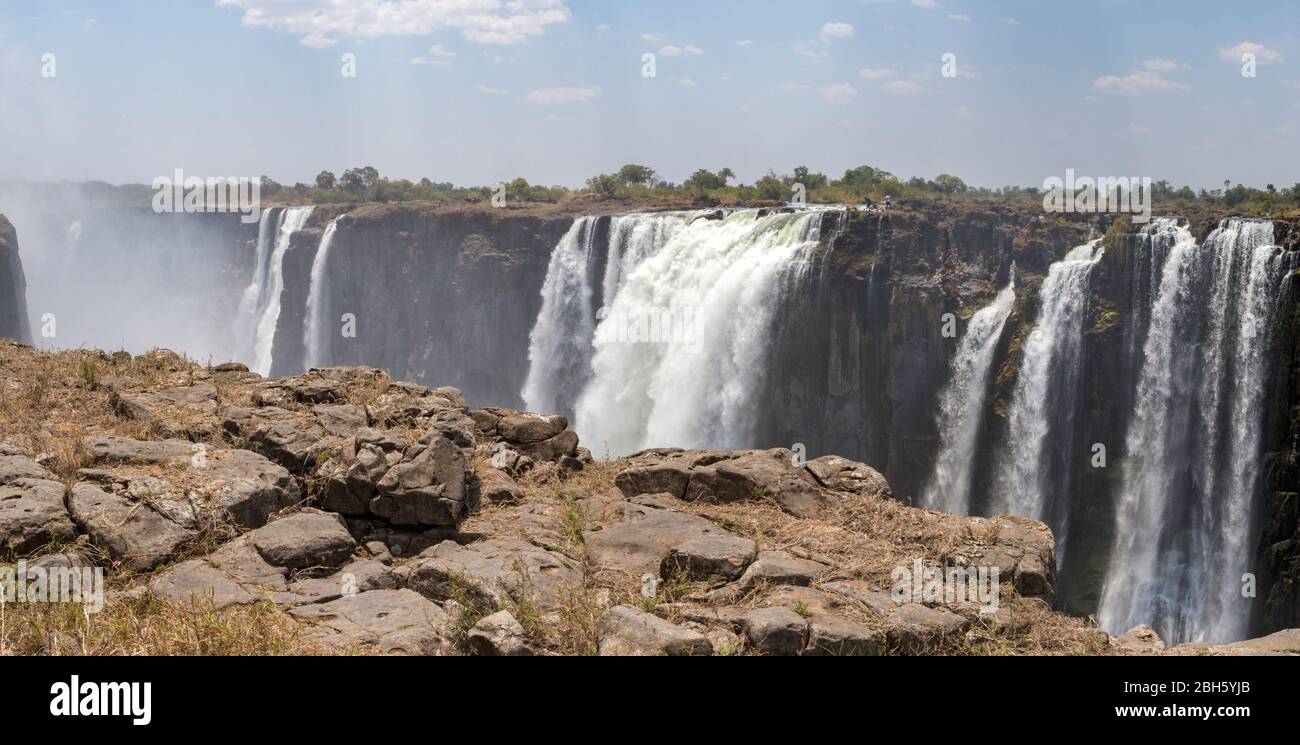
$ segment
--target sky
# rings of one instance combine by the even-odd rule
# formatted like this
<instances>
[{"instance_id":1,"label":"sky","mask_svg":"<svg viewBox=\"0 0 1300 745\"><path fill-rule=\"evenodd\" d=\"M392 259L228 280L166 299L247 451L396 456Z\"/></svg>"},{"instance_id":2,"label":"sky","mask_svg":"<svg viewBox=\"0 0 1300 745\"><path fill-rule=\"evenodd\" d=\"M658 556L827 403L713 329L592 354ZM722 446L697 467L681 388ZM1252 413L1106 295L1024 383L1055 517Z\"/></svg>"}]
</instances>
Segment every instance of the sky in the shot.
<instances>
[{"instance_id":1,"label":"sky","mask_svg":"<svg viewBox=\"0 0 1300 745\"><path fill-rule=\"evenodd\" d=\"M318 172L371 164L385 176L476 185L523 177L533 183L572 186L629 162L647 164L677 183L696 169L730 167L743 182L801 165L833 175L866 163L905 177L951 173L979 186L1039 185L1051 175L1146 176L1209 189L1232 183L1291 185L1300 179L1300 4L1291 0L1084 0L1068 3L1031 0L305 0L128 0L27 2L0 0L0 179L147 182L182 168L187 176L269 176L280 182L312 181ZM1242 74L1244 53L1254 57L1253 77Z\"/></svg>"}]
</instances>

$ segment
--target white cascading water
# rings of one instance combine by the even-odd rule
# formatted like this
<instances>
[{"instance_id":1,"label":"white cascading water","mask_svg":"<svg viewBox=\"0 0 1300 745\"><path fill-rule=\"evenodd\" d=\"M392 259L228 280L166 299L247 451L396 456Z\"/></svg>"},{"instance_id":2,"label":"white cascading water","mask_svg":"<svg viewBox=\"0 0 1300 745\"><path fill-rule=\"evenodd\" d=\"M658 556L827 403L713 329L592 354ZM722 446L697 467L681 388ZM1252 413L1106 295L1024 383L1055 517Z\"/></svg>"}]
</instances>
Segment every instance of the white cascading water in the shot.
<instances>
[{"instance_id":1,"label":"white cascading water","mask_svg":"<svg viewBox=\"0 0 1300 745\"><path fill-rule=\"evenodd\" d=\"M598 220L594 216L576 219L552 252L542 290L542 304L530 338L529 354L530 366L522 393L528 410L538 412L568 412L589 375L592 338L595 326L594 294L590 270Z\"/></svg>"},{"instance_id":2,"label":"white cascading water","mask_svg":"<svg viewBox=\"0 0 1300 745\"><path fill-rule=\"evenodd\" d=\"M304 321L304 370L319 367L326 362L323 358L327 340L326 310L325 305L327 285L326 275L329 252L337 229L338 218L334 218L325 228L311 268L309 290Z\"/></svg>"},{"instance_id":3,"label":"white cascading water","mask_svg":"<svg viewBox=\"0 0 1300 745\"><path fill-rule=\"evenodd\" d=\"M1269 360L1278 293L1284 273L1279 251L1274 247L1271 222L1228 219L1198 248L1189 231L1170 220L1157 220L1148 229L1153 245L1174 243L1165 260L1158 294L1154 299L1133 417L1126 440L1126 465L1116 516L1115 536L1098 615L1101 626L1117 634L1139 623L1149 623L1168 641L1224 641L1242 638L1248 629L1250 599L1242 596L1243 576L1252 565Z\"/></svg>"},{"instance_id":4,"label":"white cascading water","mask_svg":"<svg viewBox=\"0 0 1300 745\"><path fill-rule=\"evenodd\" d=\"M680 212L612 216L608 222L608 246L598 286L595 275L600 259L596 251L599 218L587 217L578 219L553 250L542 292L543 302L530 337L530 367L522 393L528 410L564 413L572 418L579 397L590 379L595 330L628 273L648 256L653 254L686 225L687 215Z\"/></svg>"},{"instance_id":5,"label":"white cascading water","mask_svg":"<svg viewBox=\"0 0 1300 745\"><path fill-rule=\"evenodd\" d=\"M975 461L983 413L989 389L989 377L998 343L1015 301L1014 268L1011 279L992 301L973 315L952 359L950 377L940 394L937 427L940 438L940 445L933 472L922 499L926 507L956 514L969 514Z\"/></svg>"},{"instance_id":6,"label":"white cascading water","mask_svg":"<svg viewBox=\"0 0 1300 745\"><path fill-rule=\"evenodd\" d=\"M1072 249L1062 260L1052 263L1040 289L1038 317L1022 348L1022 359L1008 415L1008 453L998 474L995 502L999 511L1046 521L1057 537L1058 560L1064 556L1068 533L1069 465L1072 453L1075 411L1078 401L1084 327L1089 307L1091 273L1104 254L1098 239Z\"/></svg>"},{"instance_id":7,"label":"white cascading water","mask_svg":"<svg viewBox=\"0 0 1300 745\"><path fill-rule=\"evenodd\" d=\"M251 370L262 375L269 375L272 363L275 332L280 313L282 291L284 286L283 259L289 248L292 236L304 226L314 207L294 207L284 209L280 216L275 236L274 247L268 259L268 267L258 296L259 308L257 312Z\"/></svg>"},{"instance_id":8,"label":"white cascading water","mask_svg":"<svg viewBox=\"0 0 1300 745\"><path fill-rule=\"evenodd\" d=\"M628 214L609 220L609 246L599 287L595 278L595 218L581 218L555 248L543 289L543 304L531 337L529 375L522 394L529 410L573 412L574 426L585 441L609 454L625 454L653 444L689 447L750 447L772 323L782 302L783 280L802 277L819 236L820 211L759 215L756 210L738 210L717 221L691 213Z\"/></svg>"},{"instance_id":9,"label":"white cascading water","mask_svg":"<svg viewBox=\"0 0 1300 745\"><path fill-rule=\"evenodd\" d=\"M234 336L236 349L229 359L246 359L251 362L254 354L257 324L261 308L267 273L267 266L274 234L275 218L281 213L274 209L263 209L259 219L259 227L254 270L252 281L243 291L239 305L235 332Z\"/></svg>"},{"instance_id":10,"label":"white cascading water","mask_svg":"<svg viewBox=\"0 0 1300 745\"><path fill-rule=\"evenodd\" d=\"M751 446L772 323L783 303L783 279L803 276L819 236L820 213L810 212L758 216L754 210L741 210L718 220L697 219L671 236L657 252L645 258L626 275L596 331L591 378L578 403L574 428L589 442L612 454L625 454L653 445L739 449ZM653 338L656 323L662 334L645 342L646 330Z\"/></svg>"}]
</instances>

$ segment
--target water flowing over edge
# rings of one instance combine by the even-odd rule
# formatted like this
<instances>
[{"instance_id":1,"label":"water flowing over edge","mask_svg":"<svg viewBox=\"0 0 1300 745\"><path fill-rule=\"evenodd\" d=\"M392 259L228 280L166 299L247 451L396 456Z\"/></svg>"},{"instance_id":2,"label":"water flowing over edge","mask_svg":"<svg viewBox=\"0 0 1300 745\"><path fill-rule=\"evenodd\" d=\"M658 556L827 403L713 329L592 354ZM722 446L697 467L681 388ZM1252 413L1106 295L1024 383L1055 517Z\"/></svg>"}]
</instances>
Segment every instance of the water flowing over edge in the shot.
<instances>
[{"instance_id":1,"label":"water flowing over edge","mask_svg":"<svg viewBox=\"0 0 1300 745\"><path fill-rule=\"evenodd\" d=\"M930 480L924 492L923 503L929 508L959 514L969 514L973 474L983 413L988 396L989 378L996 349L1015 302L1014 268L1010 280L991 302L972 316L952 358L949 379L940 393L939 406L936 423L940 444Z\"/></svg>"}]
</instances>

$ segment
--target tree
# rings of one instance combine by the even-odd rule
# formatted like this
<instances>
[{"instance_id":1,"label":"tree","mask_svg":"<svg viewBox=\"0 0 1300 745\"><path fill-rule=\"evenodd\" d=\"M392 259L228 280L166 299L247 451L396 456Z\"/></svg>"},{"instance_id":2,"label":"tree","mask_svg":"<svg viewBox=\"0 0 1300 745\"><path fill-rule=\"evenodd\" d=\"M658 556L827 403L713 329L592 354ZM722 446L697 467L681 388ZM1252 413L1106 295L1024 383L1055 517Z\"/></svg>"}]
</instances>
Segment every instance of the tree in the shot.
<instances>
[{"instance_id":1,"label":"tree","mask_svg":"<svg viewBox=\"0 0 1300 745\"><path fill-rule=\"evenodd\" d=\"M734 173L729 167L724 167L717 174L724 187L727 181L736 177Z\"/></svg>"},{"instance_id":2,"label":"tree","mask_svg":"<svg viewBox=\"0 0 1300 745\"><path fill-rule=\"evenodd\" d=\"M639 185L654 185L656 173L648 166L634 164L626 164L618 172L618 178L624 186Z\"/></svg>"},{"instance_id":3,"label":"tree","mask_svg":"<svg viewBox=\"0 0 1300 745\"><path fill-rule=\"evenodd\" d=\"M603 196L611 196L617 193L620 185L620 181L619 176L612 174L601 174L588 179L586 183L587 188L592 191Z\"/></svg>"},{"instance_id":4,"label":"tree","mask_svg":"<svg viewBox=\"0 0 1300 745\"><path fill-rule=\"evenodd\" d=\"M698 169L684 184L685 187L695 192L702 193L725 186L725 182L719 175L704 169Z\"/></svg>"},{"instance_id":5,"label":"tree","mask_svg":"<svg viewBox=\"0 0 1300 745\"><path fill-rule=\"evenodd\" d=\"M806 188L810 190L828 184L828 179L824 174L818 173L813 173L805 166L795 167L792 177L795 183L801 184Z\"/></svg>"},{"instance_id":6,"label":"tree","mask_svg":"<svg viewBox=\"0 0 1300 745\"><path fill-rule=\"evenodd\" d=\"M336 178L334 174L328 170L324 170L315 178L315 187L324 190L334 190L336 183Z\"/></svg>"},{"instance_id":7,"label":"tree","mask_svg":"<svg viewBox=\"0 0 1300 745\"><path fill-rule=\"evenodd\" d=\"M968 187L960 178L947 174L941 174L934 179L934 184L937 191L946 194L956 194L965 192Z\"/></svg>"}]
</instances>

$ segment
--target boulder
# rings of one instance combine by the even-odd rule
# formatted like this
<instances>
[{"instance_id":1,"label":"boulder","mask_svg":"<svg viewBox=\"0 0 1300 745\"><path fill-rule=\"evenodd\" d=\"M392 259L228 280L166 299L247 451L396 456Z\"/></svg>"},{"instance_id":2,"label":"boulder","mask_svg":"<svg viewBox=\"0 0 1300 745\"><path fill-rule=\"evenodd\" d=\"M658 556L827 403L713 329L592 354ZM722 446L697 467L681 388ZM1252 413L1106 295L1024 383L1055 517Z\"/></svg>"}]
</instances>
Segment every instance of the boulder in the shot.
<instances>
[{"instance_id":1,"label":"boulder","mask_svg":"<svg viewBox=\"0 0 1300 745\"><path fill-rule=\"evenodd\" d=\"M708 656L712 654L712 645L703 634L676 625L629 605L621 605L610 609L600 617L597 631L600 656Z\"/></svg>"},{"instance_id":2,"label":"boulder","mask_svg":"<svg viewBox=\"0 0 1300 745\"><path fill-rule=\"evenodd\" d=\"M743 613L738 620L746 642L749 647L764 655L773 656L793 656L800 655L808 644L808 621L793 610L782 608L758 608Z\"/></svg>"},{"instance_id":3,"label":"boulder","mask_svg":"<svg viewBox=\"0 0 1300 745\"><path fill-rule=\"evenodd\" d=\"M98 482L109 483L117 479L131 497L129 484L139 481L138 490L151 495L147 502L158 503L154 495L168 494L166 500L173 508L161 511L183 526L191 525L178 516L196 504L205 522L209 512L242 528L256 528L265 524L271 514L298 503L301 498L298 486L286 469L253 452L212 448L180 440L142 441L119 437L86 437L82 443L97 468L89 472ZM146 474L137 473L131 466L162 466ZM138 480L145 475L158 479L158 484Z\"/></svg>"},{"instance_id":4,"label":"boulder","mask_svg":"<svg viewBox=\"0 0 1300 745\"><path fill-rule=\"evenodd\" d=\"M176 557L185 545L200 535L197 529L184 527L160 513L147 503L135 501L123 495L104 491L90 484L80 483L73 486L69 502L70 513L73 519L89 536L93 542L126 567L139 572L147 571Z\"/></svg>"},{"instance_id":5,"label":"boulder","mask_svg":"<svg viewBox=\"0 0 1300 745\"><path fill-rule=\"evenodd\" d=\"M666 579L676 576L692 580L729 582L741 576L757 556L757 544L749 539L732 535L709 535L704 537L687 540L672 547L661 563L660 576Z\"/></svg>"},{"instance_id":6,"label":"boulder","mask_svg":"<svg viewBox=\"0 0 1300 745\"><path fill-rule=\"evenodd\" d=\"M1166 644L1154 629L1148 625L1142 624L1131 629L1124 634L1111 640L1114 646L1131 653L1147 655L1162 653L1166 648Z\"/></svg>"},{"instance_id":7,"label":"boulder","mask_svg":"<svg viewBox=\"0 0 1300 745\"><path fill-rule=\"evenodd\" d=\"M480 619L467 633L466 642L472 653L479 656L530 656L534 653L527 640L525 629L508 611L503 610Z\"/></svg>"},{"instance_id":8,"label":"boulder","mask_svg":"<svg viewBox=\"0 0 1300 745\"><path fill-rule=\"evenodd\" d=\"M68 543L76 537L76 530L65 506L66 487L63 483L49 479L13 478L0 486L0 559L9 560L27 555L53 542ZM23 472L35 472L38 467L34 462L27 465L10 463L11 476Z\"/></svg>"},{"instance_id":9,"label":"boulder","mask_svg":"<svg viewBox=\"0 0 1300 745\"><path fill-rule=\"evenodd\" d=\"M862 496L893 499L894 495L887 481L879 472L867 465L835 455L829 455L817 458L807 462L806 467L821 485L830 490L850 493Z\"/></svg>"}]
</instances>

